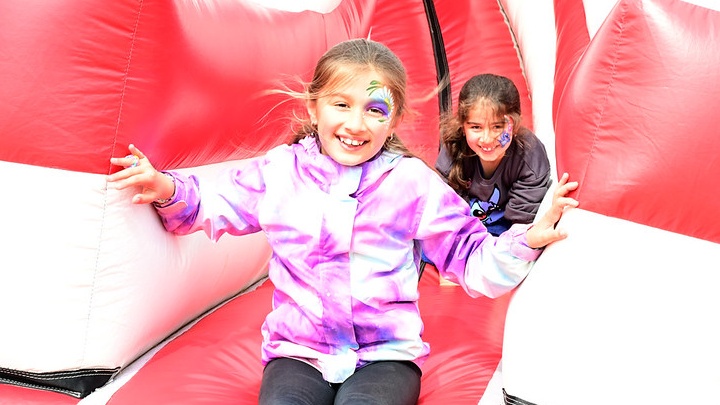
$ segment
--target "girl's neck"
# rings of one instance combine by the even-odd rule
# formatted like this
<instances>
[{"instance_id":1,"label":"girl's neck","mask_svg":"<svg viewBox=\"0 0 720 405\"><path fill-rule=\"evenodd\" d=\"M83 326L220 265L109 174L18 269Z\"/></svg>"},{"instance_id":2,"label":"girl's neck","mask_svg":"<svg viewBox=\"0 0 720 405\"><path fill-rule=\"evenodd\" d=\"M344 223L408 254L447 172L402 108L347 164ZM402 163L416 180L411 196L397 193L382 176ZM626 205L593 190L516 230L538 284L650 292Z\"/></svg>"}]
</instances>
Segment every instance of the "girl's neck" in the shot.
<instances>
[{"instance_id":1,"label":"girl's neck","mask_svg":"<svg viewBox=\"0 0 720 405\"><path fill-rule=\"evenodd\" d=\"M483 178L488 179L492 178L499 165L502 160L501 159L496 161L491 162L487 162L480 159L481 174Z\"/></svg>"}]
</instances>

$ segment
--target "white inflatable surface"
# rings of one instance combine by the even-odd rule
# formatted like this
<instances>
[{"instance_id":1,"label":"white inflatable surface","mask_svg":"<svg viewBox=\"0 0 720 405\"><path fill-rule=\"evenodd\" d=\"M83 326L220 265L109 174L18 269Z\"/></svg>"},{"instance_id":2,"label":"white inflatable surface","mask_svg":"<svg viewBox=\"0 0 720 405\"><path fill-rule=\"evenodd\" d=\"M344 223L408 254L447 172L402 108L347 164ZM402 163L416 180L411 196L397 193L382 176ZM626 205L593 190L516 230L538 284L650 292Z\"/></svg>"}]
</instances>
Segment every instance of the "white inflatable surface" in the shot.
<instances>
[{"instance_id":1,"label":"white inflatable surface","mask_svg":"<svg viewBox=\"0 0 720 405\"><path fill-rule=\"evenodd\" d=\"M133 192L106 189L105 176L11 163L0 161L0 169L14 175L0 177L0 187L4 190L24 190L21 198L8 198L3 201L4 225L0 234L2 245L14 249L3 249L0 261L5 280L0 286L2 301L14 304L14 308L5 312L3 323L16 329L22 325L23 333L0 333L0 347L18 349L0 351L0 364L7 368L15 367L37 372L68 368L123 367L183 325L216 304L246 288L265 275L271 249L262 233L233 238L225 237L215 244L201 233L177 237L165 231L152 206L129 204ZM212 177L223 168L243 162L226 162L191 169L195 174ZM27 187L27 184L42 184L42 187ZM11 215L30 211L32 215ZM16 288L31 285L32 289ZM53 182L44 180L51 175Z\"/></svg>"},{"instance_id":2,"label":"white inflatable surface","mask_svg":"<svg viewBox=\"0 0 720 405\"><path fill-rule=\"evenodd\" d=\"M676 404L709 403L720 395L720 330L715 321L720 299L717 289L720 282L720 245L578 209L566 213L560 225L570 232L570 237L547 248L529 276L515 294L507 316L503 360L506 367L523 364L503 374L503 383L509 394L537 404Z\"/></svg>"}]
</instances>

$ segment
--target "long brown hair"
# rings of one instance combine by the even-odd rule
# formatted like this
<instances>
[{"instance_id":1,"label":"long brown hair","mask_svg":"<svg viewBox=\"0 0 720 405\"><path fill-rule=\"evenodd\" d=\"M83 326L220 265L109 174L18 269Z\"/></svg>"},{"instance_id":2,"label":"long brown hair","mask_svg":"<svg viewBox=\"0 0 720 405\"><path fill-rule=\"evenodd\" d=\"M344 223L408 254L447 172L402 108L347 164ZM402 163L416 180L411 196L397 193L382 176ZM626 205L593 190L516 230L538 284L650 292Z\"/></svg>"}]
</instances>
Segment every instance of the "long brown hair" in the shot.
<instances>
[{"instance_id":1,"label":"long brown hair","mask_svg":"<svg viewBox=\"0 0 720 405\"><path fill-rule=\"evenodd\" d=\"M524 143L522 135L526 130L521 125L521 105L519 92L515 85L508 77L487 73L474 76L463 85L459 94L456 114L448 113L441 117L440 124L441 142L451 157L453 162L448 175L448 184L460 194L464 194L470 186L470 173L466 173L465 167L473 167L467 161L478 158L468 145L463 129L463 125L468 118L470 110L482 103L492 110L497 117L508 116L513 119L513 142L517 141L518 147L523 147Z\"/></svg>"}]
</instances>

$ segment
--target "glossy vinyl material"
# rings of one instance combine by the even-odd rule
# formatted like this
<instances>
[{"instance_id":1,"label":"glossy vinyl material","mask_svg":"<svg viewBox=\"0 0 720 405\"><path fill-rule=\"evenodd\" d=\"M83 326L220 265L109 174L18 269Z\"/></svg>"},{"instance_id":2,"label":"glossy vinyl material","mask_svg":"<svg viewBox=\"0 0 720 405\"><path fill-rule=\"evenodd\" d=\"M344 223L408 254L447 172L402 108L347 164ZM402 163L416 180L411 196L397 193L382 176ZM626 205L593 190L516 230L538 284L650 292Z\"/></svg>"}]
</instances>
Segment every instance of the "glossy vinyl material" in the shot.
<instances>
[{"instance_id":1,"label":"glossy vinyl material","mask_svg":"<svg viewBox=\"0 0 720 405\"><path fill-rule=\"evenodd\" d=\"M537 405L674 404L713 402L719 395L720 333L712 322L720 302L716 289L720 279L717 263L720 253L720 215L716 208L720 193L713 184L720 173L717 151L720 145L714 118L720 110L716 89L720 86L720 37L720 8L716 2L705 2L707 7L684 1L662 0L620 0L594 32L578 22L564 22L559 30L557 77L567 78L556 87L555 102L557 163L559 172L568 172L581 184L574 194L581 206L565 213L558 226L566 230L570 237L547 248L523 284L516 290L506 316L501 383L509 395ZM592 0L573 5L588 10ZM557 14L567 2L556 1ZM564 9L579 16L579 9ZM586 49L580 45L589 34Z\"/></svg>"},{"instance_id":2,"label":"glossy vinyl material","mask_svg":"<svg viewBox=\"0 0 720 405\"><path fill-rule=\"evenodd\" d=\"M272 284L268 281L252 292L235 298L202 320L162 349L126 384L111 398L110 405L146 403L171 404L257 404L262 368L260 364L260 326L271 305ZM471 299L458 285L441 285L436 270L428 265L420 281L420 306L425 325L425 337L431 345L431 355L424 365L420 404L474 404L481 396L500 359L505 312L511 295L506 295L494 300L486 298Z\"/></svg>"},{"instance_id":3,"label":"glossy vinyl material","mask_svg":"<svg viewBox=\"0 0 720 405\"><path fill-rule=\"evenodd\" d=\"M349 38L368 37L386 43L403 60L409 74L408 97L412 111L396 132L412 150L432 166L439 146L438 66L446 62L454 97L465 79L476 72L492 71L514 77L522 94L528 94L511 33L497 1L437 1L432 16L426 1L329 1L317 11L286 11L247 1L196 1L148 0L26 2L13 0L0 3L0 81L4 84L0 101L0 188L17 193L17 198L4 198L1 207L8 215L0 232L3 250L0 256L0 305L16 308L3 317L3 330L21 332L0 334L0 354L0 368L36 374L121 369L111 388L115 389L131 364L180 328L263 277L269 249L261 234L240 238L225 238L215 245L200 234L180 238L164 232L151 207L130 205L131 190L119 191L105 185L105 175L119 168L109 166L109 157L126 155L129 142L140 147L158 169L179 169L206 176L230 165L239 165L287 139L287 120L292 107L264 91L298 78L307 80L318 57L333 44ZM488 369L465 381L480 396L497 357L492 357ZM99 392L82 399L84 404L105 402ZM526 104L524 115L533 117L532 106ZM463 370L464 357L452 362ZM11 386L11 396L24 390ZM37 396L28 390L28 400Z\"/></svg>"},{"instance_id":4,"label":"glossy vinyl material","mask_svg":"<svg viewBox=\"0 0 720 405\"><path fill-rule=\"evenodd\" d=\"M583 201L583 209L714 242L720 244L720 212L717 208L720 197L720 189L711 185L720 175L720 138L713 118L720 109L716 88L720 88L720 38L720 12L676 0L627 0L618 2L577 63L564 88L559 88L559 101L556 111L556 146L559 172L571 172L582 184L576 196Z\"/></svg>"}]
</instances>

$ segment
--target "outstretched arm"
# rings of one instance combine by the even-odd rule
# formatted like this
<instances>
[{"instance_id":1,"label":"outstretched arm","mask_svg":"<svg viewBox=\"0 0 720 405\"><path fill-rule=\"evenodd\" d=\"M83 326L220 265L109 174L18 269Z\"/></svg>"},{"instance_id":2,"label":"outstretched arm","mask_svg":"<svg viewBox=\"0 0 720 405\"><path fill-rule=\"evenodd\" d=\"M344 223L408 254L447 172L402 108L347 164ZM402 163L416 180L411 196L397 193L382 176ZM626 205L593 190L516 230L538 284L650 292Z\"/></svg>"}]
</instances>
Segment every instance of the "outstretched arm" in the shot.
<instances>
[{"instance_id":1,"label":"outstretched arm","mask_svg":"<svg viewBox=\"0 0 720 405\"><path fill-rule=\"evenodd\" d=\"M121 158L110 158L111 164L124 167L124 169L107 177L107 181L115 186L114 187L121 190L130 187L141 186L141 192L133 196L132 203L137 204L145 204L160 200L160 201L169 199L175 193L175 183L170 177L156 170L145 155L137 148L131 144L129 150L131 154Z\"/></svg>"},{"instance_id":2,"label":"outstretched arm","mask_svg":"<svg viewBox=\"0 0 720 405\"><path fill-rule=\"evenodd\" d=\"M568 234L562 229L557 229L556 225L562 216L565 210L570 207L577 207L580 203L567 195L578 187L578 182L568 182L569 175L565 172L560 179L553 194L552 207L527 231L526 238L528 246L534 248L540 248L558 240L566 238Z\"/></svg>"}]
</instances>

